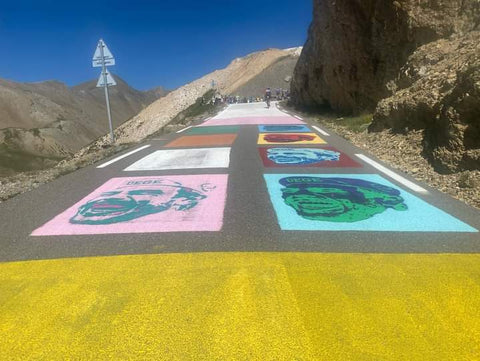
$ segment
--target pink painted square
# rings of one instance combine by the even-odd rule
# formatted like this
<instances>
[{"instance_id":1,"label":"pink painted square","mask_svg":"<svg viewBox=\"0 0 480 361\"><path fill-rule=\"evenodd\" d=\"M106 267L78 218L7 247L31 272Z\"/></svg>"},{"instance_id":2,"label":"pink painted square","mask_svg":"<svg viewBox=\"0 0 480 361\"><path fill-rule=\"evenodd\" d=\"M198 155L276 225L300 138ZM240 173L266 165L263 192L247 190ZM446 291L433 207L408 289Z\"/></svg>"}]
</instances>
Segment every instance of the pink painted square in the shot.
<instances>
[{"instance_id":1,"label":"pink painted square","mask_svg":"<svg viewBox=\"0 0 480 361\"><path fill-rule=\"evenodd\" d=\"M296 124L305 124L305 122L299 120L293 117L287 116L257 116L253 117L244 117L219 119L215 118L208 120L199 126L215 126L238 125L278 125L289 124L287 125Z\"/></svg>"},{"instance_id":2,"label":"pink painted square","mask_svg":"<svg viewBox=\"0 0 480 361\"><path fill-rule=\"evenodd\" d=\"M226 199L228 175L201 175L113 178L89 195L33 232L31 236L74 235L173 232L200 231L220 231L223 225L223 217Z\"/></svg>"}]
</instances>

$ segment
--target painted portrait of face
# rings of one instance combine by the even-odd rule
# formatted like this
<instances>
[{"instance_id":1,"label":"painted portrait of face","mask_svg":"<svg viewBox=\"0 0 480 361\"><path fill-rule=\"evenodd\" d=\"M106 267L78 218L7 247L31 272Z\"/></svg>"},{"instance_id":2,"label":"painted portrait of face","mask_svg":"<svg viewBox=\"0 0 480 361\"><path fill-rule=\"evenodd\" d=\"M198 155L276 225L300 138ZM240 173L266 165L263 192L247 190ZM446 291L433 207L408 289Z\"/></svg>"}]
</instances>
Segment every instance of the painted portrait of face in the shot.
<instances>
[{"instance_id":1,"label":"painted portrait of face","mask_svg":"<svg viewBox=\"0 0 480 361\"><path fill-rule=\"evenodd\" d=\"M269 134L264 137L264 141L275 143L288 143L304 141L312 141L316 138L315 137L307 134Z\"/></svg>"},{"instance_id":2,"label":"painted portrait of face","mask_svg":"<svg viewBox=\"0 0 480 361\"><path fill-rule=\"evenodd\" d=\"M310 148L269 148L267 151L267 155L268 159L277 164L302 165L312 164L327 161L339 161L340 157L340 153L331 150Z\"/></svg>"},{"instance_id":3,"label":"painted portrait of face","mask_svg":"<svg viewBox=\"0 0 480 361\"><path fill-rule=\"evenodd\" d=\"M384 185L360 179L313 177L307 176L305 177L288 177L280 179L280 184L285 188L282 188L282 196L285 203L296 211L299 216L309 220L336 222L356 222L368 219L389 209L405 212L408 208L398 190Z\"/></svg>"},{"instance_id":4,"label":"painted portrait of face","mask_svg":"<svg viewBox=\"0 0 480 361\"><path fill-rule=\"evenodd\" d=\"M207 197L206 192L214 186L209 184L202 185L202 190L196 190L191 188L185 187L180 183L162 179L157 180L151 180L144 182L129 182L125 185L110 191L104 192L98 197L87 202L79 207L77 212L70 220L71 224L103 225L126 222L152 214L166 211L170 209L177 211L184 211L194 208L199 202Z\"/></svg>"}]
</instances>

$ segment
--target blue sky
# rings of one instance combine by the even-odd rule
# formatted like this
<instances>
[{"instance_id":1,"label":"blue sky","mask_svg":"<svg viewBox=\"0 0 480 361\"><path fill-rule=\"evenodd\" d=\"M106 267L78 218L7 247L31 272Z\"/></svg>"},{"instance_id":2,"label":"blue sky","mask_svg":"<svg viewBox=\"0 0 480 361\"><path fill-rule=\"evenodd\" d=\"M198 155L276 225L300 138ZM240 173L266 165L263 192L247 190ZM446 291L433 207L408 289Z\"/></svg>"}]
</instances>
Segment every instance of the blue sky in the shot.
<instances>
[{"instance_id":1,"label":"blue sky","mask_svg":"<svg viewBox=\"0 0 480 361\"><path fill-rule=\"evenodd\" d=\"M73 85L98 77L99 69L91 67L91 58L99 38L103 38L116 58L117 65L111 69L135 88L144 90L160 85L172 89L187 83L216 69L223 68L234 58L271 47L284 48L304 45L312 15L312 0L244 0L240 1L226 0L197 1L187 0L116 0L66 0L10 1L0 0L0 78L23 82L29 82L55 79Z\"/></svg>"}]
</instances>

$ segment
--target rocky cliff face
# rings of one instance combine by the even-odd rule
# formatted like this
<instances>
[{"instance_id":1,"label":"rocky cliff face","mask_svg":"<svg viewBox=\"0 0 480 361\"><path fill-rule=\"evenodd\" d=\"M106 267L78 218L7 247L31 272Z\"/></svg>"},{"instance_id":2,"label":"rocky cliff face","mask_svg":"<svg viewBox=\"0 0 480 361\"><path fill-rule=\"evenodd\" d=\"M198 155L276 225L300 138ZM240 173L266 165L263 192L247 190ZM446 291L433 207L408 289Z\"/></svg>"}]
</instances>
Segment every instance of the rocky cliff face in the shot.
<instances>
[{"instance_id":1,"label":"rocky cliff face","mask_svg":"<svg viewBox=\"0 0 480 361\"><path fill-rule=\"evenodd\" d=\"M255 77L242 86L233 91L233 95L238 95L241 97L250 97L250 96L263 98L266 88L269 87L273 89L286 89L290 88L290 84L296 64L299 58L300 52L298 54L294 53L281 58Z\"/></svg>"},{"instance_id":2,"label":"rocky cliff face","mask_svg":"<svg viewBox=\"0 0 480 361\"><path fill-rule=\"evenodd\" d=\"M397 79L398 89L393 95L379 102L374 114L374 120L370 128L371 132L390 128L397 132L405 132L412 129L424 129L424 152L439 172L446 173L467 170L480 169L480 31L474 31L469 33L430 43L417 49L402 69Z\"/></svg>"},{"instance_id":3,"label":"rocky cliff face","mask_svg":"<svg viewBox=\"0 0 480 361\"><path fill-rule=\"evenodd\" d=\"M342 112L350 113L376 110L371 130L390 128L399 131L410 129L425 129L425 151L440 171L454 171L465 168L480 168L479 158L475 154L479 147L478 122L473 115L478 108L478 86L474 79L479 69L479 51L480 1L474 0L314 0L314 20L309 30L309 37L297 66L292 84L293 104L304 107L315 107L326 106Z\"/></svg>"}]
</instances>

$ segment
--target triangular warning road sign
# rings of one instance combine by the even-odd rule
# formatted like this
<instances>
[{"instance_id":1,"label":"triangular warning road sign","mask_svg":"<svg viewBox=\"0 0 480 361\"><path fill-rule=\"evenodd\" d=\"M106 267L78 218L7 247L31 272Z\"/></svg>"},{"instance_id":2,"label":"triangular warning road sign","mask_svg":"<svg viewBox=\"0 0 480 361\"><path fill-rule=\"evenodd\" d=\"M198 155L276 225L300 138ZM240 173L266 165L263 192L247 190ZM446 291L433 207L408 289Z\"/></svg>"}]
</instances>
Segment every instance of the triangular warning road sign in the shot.
<instances>
[{"instance_id":1,"label":"triangular warning road sign","mask_svg":"<svg viewBox=\"0 0 480 361\"><path fill-rule=\"evenodd\" d=\"M115 65L115 60L111 52L103 40L101 39L98 43L93 57L92 62L93 67L101 67L102 65L102 47L103 49L103 56L105 60L105 65L108 66Z\"/></svg>"},{"instance_id":2,"label":"triangular warning road sign","mask_svg":"<svg viewBox=\"0 0 480 361\"><path fill-rule=\"evenodd\" d=\"M108 86L113 86L117 85L117 84L114 79L108 71L106 71L107 85ZM99 79L97 83L97 87L103 87L105 86L104 77L103 73L101 73Z\"/></svg>"}]
</instances>

